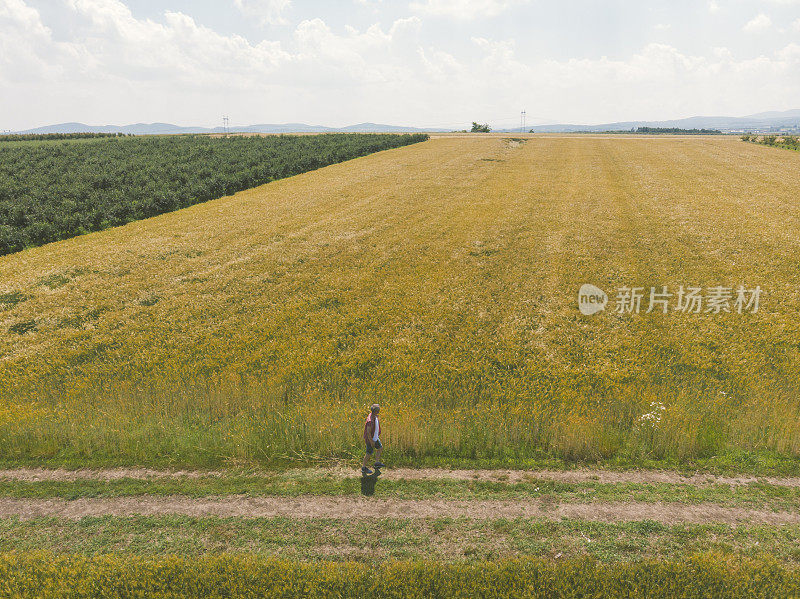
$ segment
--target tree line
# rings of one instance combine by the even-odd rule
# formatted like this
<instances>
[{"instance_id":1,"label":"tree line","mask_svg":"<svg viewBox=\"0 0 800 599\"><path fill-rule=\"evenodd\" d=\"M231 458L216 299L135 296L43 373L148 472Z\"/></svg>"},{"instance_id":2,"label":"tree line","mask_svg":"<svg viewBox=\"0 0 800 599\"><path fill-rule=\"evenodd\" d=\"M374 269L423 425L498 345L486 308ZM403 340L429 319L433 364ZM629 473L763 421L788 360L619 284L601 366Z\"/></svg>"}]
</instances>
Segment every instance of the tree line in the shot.
<instances>
[{"instance_id":1,"label":"tree line","mask_svg":"<svg viewBox=\"0 0 800 599\"><path fill-rule=\"evenodd\" d=\"M761 136L754 134L745 134L741 136L742 141L762 144L763 145L779 147L796 150L800 149L800 141L797 135L784 135L780 136L774 135L767 135Z\"/></svg>"},{"instance_id":2,"label":"tree line","mask_svg":"<svg viewBox=\"0 0 800 599\"><path fill-rule=\"evenodd\" d=\"M262 184L375 152L428 140L427 134L324 134L326 135L210 138L206 136L113 137L86 144L64 143L0 147L0 255L161 214Z\"/></svg>"},{"instance_id":3,"label":"tree line","mask_svg":"<svg viewBox=\"0 0 800 599\"><path fill-rule=\"evenodd\" d=\"M0 135L0 142L19 141L37 141L87 139L98 138L121 137L131 136L134 134L114 133L102 133L82 132L80 133L59 133L37 134L10 134Z\"/></svg>"}]
</instances>

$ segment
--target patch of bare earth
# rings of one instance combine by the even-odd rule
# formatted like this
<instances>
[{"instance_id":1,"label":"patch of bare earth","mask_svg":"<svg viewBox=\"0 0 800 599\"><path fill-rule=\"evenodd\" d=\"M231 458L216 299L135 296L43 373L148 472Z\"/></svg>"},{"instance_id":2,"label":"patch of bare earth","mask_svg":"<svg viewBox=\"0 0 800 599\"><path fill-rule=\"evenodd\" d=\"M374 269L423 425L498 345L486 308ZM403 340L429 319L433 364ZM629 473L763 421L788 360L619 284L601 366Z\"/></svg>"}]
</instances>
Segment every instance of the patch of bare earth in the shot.
<instances>
[{"instance_id":1,"label":"patch of bare earth","mask_svg":"<svg viewBox=\"0 0 800 599\"><path fill-rule=\"evenodd\" d=\"M0 469L0 480L13 480L23 482L43 482L47 481L62 482L71 482L83 480L96 480L109 481L125 479L145 480L163 478L188 478L192 479L206 477L222 476L222 472L214 471L177 470L173 471L138 468L79 469L75 470L36 468L20 468L18 469Z\"/></svg>"},{"instance_id":2,"label":"patch of bare earth","mask_svg":"<svg viewBox=\"0 0 800 599\"><path fill-rule=\"evenodd\" d=\"M335 497L309 496L290 498L236 496L204 498L142 496L121 498L86 498L73 500L53 499L0 499L0 517L16 517L23 519L50 517L77 519L88 516L179 515L198 517L271 517L348 519L353 518L388 518L409 519L442 517L484 519L527 517L557 520L564 518L609 522L652 520L666 524L683 523L768 524L800 524L800 513L726 507L708 503L686 505L674 503L598 502L586 505L569 504L550 506L540 501L505 501L492 500L470 501L376 499L361 497Z\"/></svg>"}]
</instances>

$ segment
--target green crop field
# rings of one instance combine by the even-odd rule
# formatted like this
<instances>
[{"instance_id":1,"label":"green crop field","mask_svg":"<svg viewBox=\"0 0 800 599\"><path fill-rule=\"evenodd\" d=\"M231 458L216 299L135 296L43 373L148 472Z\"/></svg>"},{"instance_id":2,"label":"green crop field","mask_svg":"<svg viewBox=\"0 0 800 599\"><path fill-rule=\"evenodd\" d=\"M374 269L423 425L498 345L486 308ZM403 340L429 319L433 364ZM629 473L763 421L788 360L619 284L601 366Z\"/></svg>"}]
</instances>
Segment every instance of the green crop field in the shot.
<instances>
[{"instance_id":1,"label":"green crop field","mask_svg":"<svg viewBox=\"0 0 800 599\"><path fill-rule=\"evenodd\" d=\"M311 136L249 136L217 137L203 136L117 137L107 134L75 134L67 135L0 136L0 255L168 212L271 181L370 153L425 140L425 135L348 134Z\"/></svg>"}]
</instances>

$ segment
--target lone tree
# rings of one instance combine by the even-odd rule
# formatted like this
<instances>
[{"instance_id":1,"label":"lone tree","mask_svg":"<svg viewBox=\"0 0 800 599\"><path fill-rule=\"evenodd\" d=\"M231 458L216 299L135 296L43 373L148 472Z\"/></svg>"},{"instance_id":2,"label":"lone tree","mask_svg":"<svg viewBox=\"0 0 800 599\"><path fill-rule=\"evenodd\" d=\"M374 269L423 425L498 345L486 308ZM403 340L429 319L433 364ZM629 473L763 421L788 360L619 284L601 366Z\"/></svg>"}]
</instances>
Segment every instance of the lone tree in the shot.
<instances>
[{"instance_id":1,"label":"lone tree","mask_svg":"<svg viewBox=\"0 0 800 599\"><path fill-rule=\"evenodd\" d=\"M471 132L476 133L487 133L491 131L491 127L487 124L480 124L476 122L472 122Z\"/></svg>"}]
</instances>

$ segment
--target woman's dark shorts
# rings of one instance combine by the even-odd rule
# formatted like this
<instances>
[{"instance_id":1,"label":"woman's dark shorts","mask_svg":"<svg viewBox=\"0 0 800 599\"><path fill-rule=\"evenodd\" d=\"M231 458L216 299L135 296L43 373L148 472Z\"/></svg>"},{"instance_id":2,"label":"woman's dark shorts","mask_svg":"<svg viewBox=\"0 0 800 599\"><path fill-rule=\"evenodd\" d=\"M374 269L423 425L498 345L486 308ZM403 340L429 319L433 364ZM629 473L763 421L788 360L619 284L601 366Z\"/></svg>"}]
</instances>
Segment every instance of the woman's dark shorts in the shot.
<instances>
[{"instance_id":1,"label":"woman's dark shorts","mask_svg":"<svg viewBox=\"0 0 800 599\"><path fill-rule=\"evenodd\" d=\"M366 452L368 455L373 453L373 446L371 446L367 443L365 441L366 445ZM374 442L374 448L381 449L382 447L380 440L378 440Z\"/></svg>"}]
</instances>

